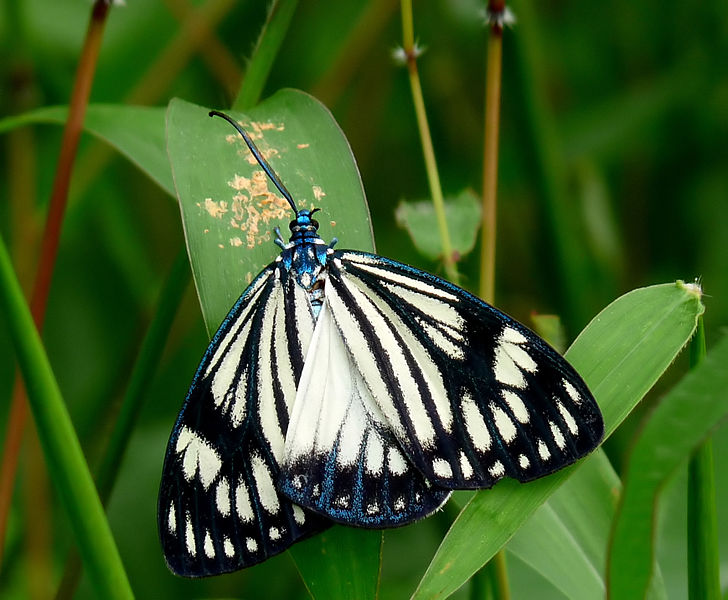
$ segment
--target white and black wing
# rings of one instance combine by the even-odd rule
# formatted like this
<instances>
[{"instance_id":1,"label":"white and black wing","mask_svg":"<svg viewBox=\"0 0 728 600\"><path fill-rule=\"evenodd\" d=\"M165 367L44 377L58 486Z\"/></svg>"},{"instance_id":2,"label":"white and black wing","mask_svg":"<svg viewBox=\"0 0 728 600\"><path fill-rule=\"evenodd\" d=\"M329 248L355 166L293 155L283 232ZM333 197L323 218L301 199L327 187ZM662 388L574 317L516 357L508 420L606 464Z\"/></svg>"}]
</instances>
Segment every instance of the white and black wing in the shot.
<instances>
[{"instance_id":1,"label":"white and black wing","mask_svg":"<svg viewBox=\"0 0 728 600\"><path fill-rule=\"evenodd\" d=\"M596 448L603 435L603 421L597 404L579 375L557 352L527 328L467 292L439 278L403 264L374 255L353 251L334 251L329 258L325 300L351 360L409 462L437 486L448 489L488 488L505 475L526 482L565 467Z\"/></svg>"},{"instance_id":2,"label":"white and black wing","mask_svg":"<svg viewBox=\"0 0 728 600\"><path fill-rule=\"evenodd\" d=\"M158 525L165 558L171 570L180 575L195 577L229 572L255 564L285 550L295 541L327 527L327 521L301 509L279 493L276 486L288 423L296 388L313 331L314 320L308 296L283 267L273 263L258 276L233 307L213 339L197 371L168 444L159 494Z\"/></svg>"},{"instance_id":3,"label":"white and black wing","mask_svg":"<svg viewBox=\"0 0 728 600\"><path fill-rule=\"evenodd\" d=\"M363 380L325 303L318 318L300 383L286 438L286 448L279 481L280 490L295 502L300 503L336 521L351 525L376 528L397 526L425 517L442 505L450 495L449 491L433 486L407 458Z\"/></svg>"}]
</instances>

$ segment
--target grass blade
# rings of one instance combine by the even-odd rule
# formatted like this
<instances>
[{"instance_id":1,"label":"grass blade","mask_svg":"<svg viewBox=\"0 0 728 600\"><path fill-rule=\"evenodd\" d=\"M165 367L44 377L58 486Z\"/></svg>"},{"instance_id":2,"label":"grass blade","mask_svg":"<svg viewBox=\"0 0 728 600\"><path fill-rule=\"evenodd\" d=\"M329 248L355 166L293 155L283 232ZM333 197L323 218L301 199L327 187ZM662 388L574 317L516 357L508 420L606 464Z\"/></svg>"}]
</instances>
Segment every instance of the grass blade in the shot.
<instances>
[{"instance_id":1,"label":"grass blade","mask_svg":"<svg viewBox=\"0 0 728 600\"><path fill-rule=\"evenodd\" d=\"M613 531L608 569L609 593L611 597L623 599L642 598L650 581L652 566L655 512L658 496L665 482L728 413L728 395L724 392L728 386L728 338L724 338L707 355L701 365L693 369L663 399L645 424L632 452L625 477L625 486Z\"/></svg>"},{"instance_id":2,"label":"grass blade","mask_svg":"<svg viewBox=\"0 0 728 600\"><path fill-rule=\"evenodd\" d=\"M695 330L697 317L704 311L699 295L689 286L680 282L639 289L622 296L597 315L572 345L566 356L582 375L597 399L603 412L607 436L613 431L668 367ZM477 493L462 511L443 541L412 598L445 598L456 590L503 546L515 532L580 465L575 465L550 476L525 485L509 480L503 481L492 489ZM484 532L479 537L473 532Z\"/></svg>"},{"instance_id":3,"label":"grass blade","mask_svg":"<svg viewBox=\"0 0 728 600\"><path fill-rule=\"evenodd\" d=\"M107 520L74 429L32 318L13 270L4 242L0 239L0 302L16 349L18 360L24 379L29 401L52 480L64 506L90 579L100 597L112 599L134 598Z\"/></svg>"}]
</instances>

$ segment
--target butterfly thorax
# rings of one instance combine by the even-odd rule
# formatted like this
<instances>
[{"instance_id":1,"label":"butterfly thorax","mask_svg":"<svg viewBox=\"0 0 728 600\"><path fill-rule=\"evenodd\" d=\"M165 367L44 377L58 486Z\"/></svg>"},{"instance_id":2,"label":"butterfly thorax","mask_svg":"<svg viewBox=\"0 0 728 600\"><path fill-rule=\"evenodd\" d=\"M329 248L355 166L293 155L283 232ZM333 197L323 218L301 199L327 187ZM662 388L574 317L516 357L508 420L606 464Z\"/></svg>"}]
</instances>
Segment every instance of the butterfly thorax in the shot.
<instances>
[{"instance_id":1,"label":"butterfly thorax","mask_svg":"<svg viewBox=\"0 0 728 600\"><path fill-rule=\"evenodd\" d=\"M315 211L303 209L298 212L295 220L290 223L291 236L289 242L283 246L283 251L277 260L281 263L291 277L295 279L298 284L308 292L316 315L323 298L323 281L329 251L335 242L328 244L319 236L318 231L319 223L311 217Z\"/></svg>"}]
</instances>

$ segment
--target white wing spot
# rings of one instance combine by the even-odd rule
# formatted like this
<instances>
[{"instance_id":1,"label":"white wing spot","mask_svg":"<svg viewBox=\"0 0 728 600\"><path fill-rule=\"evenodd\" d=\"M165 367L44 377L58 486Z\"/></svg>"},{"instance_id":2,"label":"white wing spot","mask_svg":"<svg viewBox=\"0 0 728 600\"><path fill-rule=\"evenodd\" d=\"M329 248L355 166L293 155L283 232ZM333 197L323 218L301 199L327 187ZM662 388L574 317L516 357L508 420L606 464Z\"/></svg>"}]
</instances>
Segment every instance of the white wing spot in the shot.
<instances>
[{"instance_id":1,"label":"white wing spot","mask_svg":"<svg viewBox=\"0 0 728 600\"><path fill-rule=\"evenodd\" d=\"M506 443L510 443L515 439L517 432L515 425L508 415L504 410L492 403L490 403L490 408L497 428L502 438Z\"/></svg>"},{"instance_id":2,"label":"white wing spot","mask_svg":"<svg viewBox=\"0 0 728 600\"><path fill-rule=\"evenodd\" d=\"M475 447L483 453L489 450L492 442L490 434L485 422L477 406L469 393L465 392L462 398L461 408L465 422L466 428Z\"/></svg>"},{"instance_id":3,"label":"white wing spot","mask_svg":"<svg viewBox=\"0 0 728 600\"><path fill-rule=\"evenodd\" d=\"M401 496L396 499L394 503L394 507L395 511L400 511L404 510L405 506L405 502L404 497Z\"/></svg>"},{"instance_id":4,"label":"white wing spot","mask_svg":"<svg viewBox=\"0 0 728 600\"><path fill-rule=\"evenodd\" d=\"M300 526L304 524L305 520L305 514L303 510L297 505L292 505L293 509L293 514L295 522Z\"/></svg>"},{"instance_id":5,"label":"white wing spot","mask_svg":"<svg viewBox=\"0 0 728 600\"><path fill-rule=\"evenodd\" d=\"M215 551L211 536L209 530L207 530L205 535L203 547L206 556L211 559L215 557Z\"/></svg>"},{"instance_id":6,"label":"white wing spot","mask_svg":"<svg viewBox=\"0 0 728 600\"><path fill-rule=\"evenodd\" d=\"M345 509L349 507L350 501L350 497L349 495L345 495L343 496L339 496L339 497L335 499L333 503L337 506Z\"/></svg>"},{"instance_id":7,"label":"white wing spot","mask_svg":"<svg viewBox=\"0 0 728 600\"><path fill-rule=\"evenodd\" d=\"M251 505L249 493L246 485L242 478L241 478L236 489L236 493L235 498L237 514L241 521L248 523L252 522L254 518L253 510Z\"/></svg>"},{"instance_id":8,"label":"white wing spot","mask_svg":"<svg viewBox=\"0 0 728 600\"><path fill-rule=\"evenodd\" d=\"M170 503L168 514L168 528L170 533L176 535L176 513L174 507L174 503Z\"/></svg>"},{"instance_id":9,"label":"white wing spot","mask_svg":"<svg viewBox=\"0 0 728 600\"><path fill-rule=\"evenodd\" d=\"M379 513L379 508L378 504L376 502L369 504L366 509L367 513L367 514L372 515Z\"/></svg>"},{"instance_id":10,"label":"white wing spot","mask_svg":"<svg viewBox=\"0 0 728 600\"><path fill-rule=\"evenodd\" d=\"M564 449L565 445L565 439L561 431L556 424L552 421L548 422L555 442L559 449Z\"/></svg>"},{"instance_id":11,"label":"white wing spot","mask_svg":"<svg viewBox=\"0 0 728 600\"><path fill-rule=\"evenodd\" d=\"M256 552L258 548L258 545L255 539L251 537L247 537L246 540L246 547L249 552L252 553Z\"/></svg>"},{"instance_id":12,"label":"white wing spot","mask_svg":"<svg viewBox=\"0 0 728 600\"><path fill-rule=\"evenodd\" d=\"M185 543L189 556L196 557L196 542L192 525L190 513L186 513L185 522Z\"/></svg>"},{"instance_id":13,"label":"white wing spot","mask_svg":"<svg viewBox=\"0 0 728 600\"><path fill-rule=\"evenodd\" d=\"M223 542L223 547L225 555L229 558L234 557L235 553L234 547L229 537L225 535Z\"/></svg>"},{"instance_id":14,"label":"white wing spot","mask_svg":"<svg viewBox=\"0 0 728 600\"><path fill-rule=\"evenodd\" d=\"M530 462L529 458L525 455L524 454L520 454L518 458L519 465L522 469L526 469L530 466Z\"/></svg>"},{"instance_id":15,"label":"white wing spot","mask_svg":"<svg viewBox=\"0 0 728 600\"><path fill-rule=\"evenodd\" d=\"M529 419L529 413L527 408L519 395L509 390L505 389L502 392L503 397L518 422L523 423L528 423Z\"/></svg>"},{"instance_id":16,"label":"white wing spot","mask_svg":"<svg viewBox=\"0 0 728 600\"><path fill-rule=\"evenodd\" d=\"M384 462L384 449L382 441L373 429L368 437L365 457L366 463L366 468L369 473L380 475L382 473Z\"/></svg>"},{"instance_id":17,"label":"white wing spot","mask_svg":"<svg viewBox=\"0 0 728 600\"><path fill-rule=\"evenodd\" d=\"M401 475L406 472L407 466L404 458L397 448L391 446L388 453L388 467L390 472L395 475Z\"/></svg>"},{"instance_id":18,"label":"white wing spot","mask_svg":"<svg viewBox=\"0 0 728 600\"><path fill-rule=\"evenodd\" d=\"M278 496L269 468L261 456L257 453L253 453L251 457L251 464L258 494L261 503L263 507L268 513L273 514L278 513L280 506Z\"/></svg>"},{"instance_id":19,"label":"white wing spot","mask_svg":"<svg viewBox=\"0 0 728 600\"><path fill-rule=\"evenodd\" d=\"M199 479L205 489L209 487L219 472L222 463L217 453L210 443L185 425L180 430L175 448L176 453L181 455L182 468L185 479L189 482L199 471Z\"/></svg>"},{"instance_id":20,"label":"white wing spot","mask_svg":"<svg viewBox=\"0 0 728 600\"><path fill-rule=\"evenodd\" d=\"M433 460L432 465L433 471L435 475L441 478L452 478L452 468L450 464L445 460L441 458L437 458Z\"/></svg>"},{"instance_id":21,"label":"white wing spot","mask_svg":"<svg viewBox=\"0 0 728 600\"><path fill-rule=\"evenodd\" d=\"M550 452L547 446L543 440L539 439L538 442L538 451L539 455L542 460L546 461L551 457Z\"/></svg>"},{"instance_id":22,"label":"white wing spot","mask_svg":"<svg viewBox=\"0 0 728 600\"><path fill-rule=\"evenodd\" d=\"M577 435L578 431L578 427L575 420L571 414L565 407L561 401L557 401L557 406L560 413L566 423L569 430L572 435Z\"/></svg>"},{"instance_id":23,"label":"white wing spot","mask_svg":"<svg viewBox=\"0 0 728 600\"><path fill-rule=\"evenodd\" d=\"M582 401L581 395L579 393L576 389L570 382L563 378L562 382L565 389L570 398L572 399L575 404L580 405Z\"/></svg>"},{"instance_id":24,"label":"white wing spot","mask_svg":"<svg viewBox=\"0 0 728 600\"><path fill-rule=\"evenodd\" d=\"M281 534L278 528L276 527L271 527L269 530L269 537L272 541L276 541L280 539L281 538Z\"/></svg>"},{"instance_id":25,"label":"white wing spot","mask_svg":"<svg viewBox=\"0 0 728 600\"><path fill-rule=\"evenodd\" d=\"M222 478L217 487L216 492L216 506L221 515L228 516L230 512L230 491L228 482L226 478Z\"/></svg>"},{"instance_id":26,"label":"white wing spot","mask_svg":"<svg viewBox=\"0 0 728 600\"><path fill-rule=\"evenodd\" d=\"M497 461L488 469L489 473L492 477L497 478L501 477L505 474L505 470L504 466L501 461Z\"/></svg>"},{"instance_id":27,"label":"white wing spot","mask_svg":"<svg viewBox=\"0 0 728 600\"><path fill-rule=\"evenodd\" d=\"M522 389L526 388L526 382L522 371L510 355L508 351L508 344L501 343L496 348L493 368L495 377L498 382Z\"/></svg>"},{"instance_id":28,"label":"white wing spot","mask_svg":"<svg viewBox=\"0 0 728 600\"><path fill-rule=\"evenodd\" d=\"M521 333L515 329L511 327L505 327L500 336L500 341L512 344L520 344L525 343L529 340Z\"/></svg>"},{"instance_id":29,"label":"white wing spot","mask_svg":"<svg viewBox=\"0 0 728 600\"><path fill-rule=\"evenodd\" d=\"M534 359L530 356L526 350L514 344L503 344L504 347L513 361L522 369L531 373L536 372L538 366Z\"/></svg>"},{"instance_id":30,"label":"white wing spot","mask_svg":"<svg viewBox=\"0 0 728 600\"><path fill-rule=\"evenodd\" d=\"M461 450L460 455L460 460L459 458L461 472L464 478L469 479L473 474L473 469L471 464L465 454Z\"/></svg>"}]
</instances>

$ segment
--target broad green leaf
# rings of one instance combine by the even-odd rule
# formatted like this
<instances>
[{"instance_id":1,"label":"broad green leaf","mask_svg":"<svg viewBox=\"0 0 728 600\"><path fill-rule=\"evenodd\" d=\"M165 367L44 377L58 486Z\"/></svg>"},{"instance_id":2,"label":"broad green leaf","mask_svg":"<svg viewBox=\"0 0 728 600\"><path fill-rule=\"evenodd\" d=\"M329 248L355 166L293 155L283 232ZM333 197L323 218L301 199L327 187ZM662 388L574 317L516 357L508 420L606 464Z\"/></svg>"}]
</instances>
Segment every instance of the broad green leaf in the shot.
<instances>
[{"instance_id":1,"label":"broad green leaf","mask_svg":"<svg viewBox=\"0 0 728 600\"><path fill-rule=\"evenodd\" d=\"M209 109L173 99L168 110L168 148L180 204L190 260L208 332L213 332L252 278L281 251L273 242L273 228L277 226L286 234L294 213L254 160L237 132L222 119L210 119ZM310 96L293 90L283 90L245 114L230 112L253 136L256 143L294 198L299 208L319 208L320 233L325 240L340 237L342 246L374 251L368 211L358 171L346 139L326 108ZM300 545L292 552L307 587L315 598L374 597L379 571L381 534L337 527Z\"/></svg>"},{"instance_id":2,"label":"broad green leaf","mask_svg":"<svg viewBox=\"0 0 728 600\"><path fill-rule=\"evenodd\" d=\"M292 547L290 552L312 597L316 600L338 600L344 598L352 600L367 600L376 598L380 576L382 535L381 531L352 528L337 525L322 533Z\"/></svg>"},{"instance_id":3,"label":"broad green leaf","mask_svg":"<svg viewBox=\"0 0 728 600\"><path fill-rule=\"evenodd\" d=\"M174 99L169 106L167 121L168 150L181 209L185 235L193 273L208 332L214 332L234 302L263 267L281 251L274 243L273 229L279 226L286 239L293 212L251 156L239 134L222 119L208 117L209 109ZM319 208L320 234L326 241L338 236L341 246L371 251L373 244L369 215L358 171L346 139L327 109L312 97L294 90L282 90L246 114L231 112L253 136L256 143L293 196L299 208Z\"/></svg>"},{"instance_id":4,"label":"broad green leaf","mask_svg":"<svg viewBox=\"0 0 728 600\"><path fill-rule=\"evenodd\" d=\"M442 255L441 239L439 235L433 205L429 199L418 201L401 201L396 210L395 215L398 225L407 230L416 248L425 256L433 260L439 259ZM470 190L464 190L458 196L445 198L445 212L453 250L463 256L471 252L475 245L477 234L481 220L481 210L479 198Z\"/></svg>"},{"instance_id":5,"label":"broad green leaf","mask_svg":"<svg viewBox=\"0 0 728 600\"><path fill-rule=\"evenodd\" d=\"M651 387L670 364L693 333L697 318L703 311L700 295L693 287L680 282L635 290L616 300L595 317L565 355L582 375L597 399L605 419L606 435L610 434ZM509 540L515 532L580 465L578 464L523 486L512 480L504 480L492 489L476 493L457 518L438 550L412 598L445 598L459 588Z\"/></svg>"},{"instance_id":6,"label":"broad green leaf","mask_svg":"<svg viewBox=\"0 0 728 600\"><path fill-rule=\"evenodd\" d=\"M693 451L728 414L728 368L728 338L724 338L707 355L703 362L692 370L665 396L647 421L632 451L625 476L625 486L614 527L610 551L609 574L610 597L623 599L642 598L651 578L652 558L654 554L654 530L656 503L663 484L689 457Z\"/></svg>"},{"instance_id":7,"label":"broad green leaf","mask_svg":"<svg viewBox=\"0 0 728 600\"><path fill-rule=\"evenodd\" d=\"M148 107L117 105L92 104L87 107L84 123L85 130L111 145L135 164L163 189L173 196L174 186L165 147L164 127L165 123L165 109L160 107ZM67 107L63 106L43 108L19 115L0 120L0 133L25 125L36 123L64 124L67 117Z\"/></svg>"},{"instance_id":8,"label":"broad green leaf","mask_svg":"<svg viewBox=\"0 0 728 600\"><path fill-rule=\"evenodd\" d=\"M604 575L606 552L604 541L608 535L616 504L616 495L622 485L603 451L599 449L583 463L580 469L521 527L508 544L507 549L549 581L567 597L582 600L603 598L605 590Z\"/></svg>"}]
</instances>

